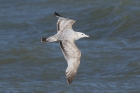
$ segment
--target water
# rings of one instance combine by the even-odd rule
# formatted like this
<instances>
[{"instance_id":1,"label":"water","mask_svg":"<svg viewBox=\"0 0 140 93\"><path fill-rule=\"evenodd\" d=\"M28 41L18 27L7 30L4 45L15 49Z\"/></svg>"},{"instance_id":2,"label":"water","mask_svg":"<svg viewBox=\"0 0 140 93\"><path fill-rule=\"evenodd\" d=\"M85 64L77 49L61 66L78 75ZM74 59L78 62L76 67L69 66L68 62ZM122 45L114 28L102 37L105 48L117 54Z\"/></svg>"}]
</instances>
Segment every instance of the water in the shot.
<instances>
[{"instance_id":1,"label":"water","mask_svg":"<svg viewBox=\"0 0 140 93\"><path fill-rule=\"evenodd\" d=\"M105 0L107 1L101 0L71 0L67 1L63 0L55 1L57 0L26 0L20 1L10 0L1 0L0 3L0 92L3 93L94 93L139 93L140 91L140 35L140 0ZM53 14L55 11L66 17L76 20L76 22L73 26L74 30L83 32L91 36L89 39L85 38L80 40L76 42L78 47L82 51L82 55L80 67L74 81L71 85L68 85L65 79L65 70L67 66L66 61L63 56L58 43L53 43L45 44L40 42L41 37L46 37L52 35L56 33L56 26L57 18L55 18Z\"/></svg>"}]
</instances>

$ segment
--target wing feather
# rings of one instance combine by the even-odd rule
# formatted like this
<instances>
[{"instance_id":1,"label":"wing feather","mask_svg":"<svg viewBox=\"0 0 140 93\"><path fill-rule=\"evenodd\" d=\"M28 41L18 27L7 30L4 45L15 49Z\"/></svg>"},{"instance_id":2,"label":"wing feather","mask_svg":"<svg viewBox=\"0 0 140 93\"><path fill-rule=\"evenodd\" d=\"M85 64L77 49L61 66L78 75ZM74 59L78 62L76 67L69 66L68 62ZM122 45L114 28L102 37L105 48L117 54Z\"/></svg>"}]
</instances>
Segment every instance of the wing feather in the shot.
<instances>
[{"instance_id":1,"label":"wing feather","mask_svg":"<svg viewBox=\"0 0 140 93\"><path fill-rule=\"evenodd\" d=\"M67 60L68 66L66 70L66 77L67 81L69 84L73 82L71 81L73 81L75 76L77 72L77 70L80 64L81 51L78 49L74 42L66 40L62 41L60 41L60 46L66 60Z\"/></svg>"},{"instance_id":2,"label":"wing feather","mask_svg":"<svg viewBox=\"0 0 140 93\"><path fill-rule=\"evenodd\" d=\"M72 29L72 26L74 22L75 24L75 20L70 19L63 17L57 13L55 11L55 16L59 18L57 22L57 31L62 31L66 29Z\"/></svg>"}]
</instances>

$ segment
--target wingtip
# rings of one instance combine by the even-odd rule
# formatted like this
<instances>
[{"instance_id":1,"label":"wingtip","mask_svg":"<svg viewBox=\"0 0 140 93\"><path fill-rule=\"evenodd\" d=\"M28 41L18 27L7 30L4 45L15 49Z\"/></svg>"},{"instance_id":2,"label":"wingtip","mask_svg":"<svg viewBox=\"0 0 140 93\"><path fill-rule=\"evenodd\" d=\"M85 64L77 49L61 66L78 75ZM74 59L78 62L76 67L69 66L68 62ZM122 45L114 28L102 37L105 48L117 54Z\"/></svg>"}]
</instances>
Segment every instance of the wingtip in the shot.
<instances>
[{"instance_id":1,"label":"wingtip","mask_svg":"<svg viewBox=\"0 0 140 93\"><path fill-rule=\"evenodd\" d=\"M67 80L68 85L69 85L73 82L72 81Z\"/></svg>"},{"instance_id":2,"label":"wingtip","mask_svg":"<svg viewBox=\"0 0 140 93\"><path fill-rule=\"evenodd\" d=\"M64 17L62 16L56 12L54 12L54 15L57 17Z\"/></svg>"},{"instance_id":3,"label":"wingtip","mask_svg":"<svg viewBox=\"0 0 140 93\"><path fill-rule=\"evenodd\" d=\"M75 76L71 76L73 77L66 77L67 83L70 85L73 81Z\"/></svg>"}]
</instances>

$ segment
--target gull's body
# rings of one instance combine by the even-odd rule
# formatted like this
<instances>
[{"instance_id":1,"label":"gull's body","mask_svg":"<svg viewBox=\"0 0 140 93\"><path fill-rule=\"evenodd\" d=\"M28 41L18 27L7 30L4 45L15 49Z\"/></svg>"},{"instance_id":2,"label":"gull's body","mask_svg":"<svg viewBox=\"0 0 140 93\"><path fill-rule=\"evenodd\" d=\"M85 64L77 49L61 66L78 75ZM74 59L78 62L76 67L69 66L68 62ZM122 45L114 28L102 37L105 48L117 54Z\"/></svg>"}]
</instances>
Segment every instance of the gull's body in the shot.
<instances>
[{"instance_id":1,"label":"gull's body","mask_svg":"<svg viewBox=\"0 0 140 93\"><path fill-rule=\"evenodd\" d=\"M50 42L59 41L61 49L66 60L67 60L68 66L66 70L66 78L68 83L70 84L73 80L76 74L80 63L81 53L81 52L75 44L75 40L77 40L84 37L89 37L89 36L84 34L84 33L79 32L75 32L72 28L72 26L75 21L71 19L65 18L61 16L57 13L55 11L55 16L59 18L57 24L57 32L58 30L57 34L52 36L48 38L42 38L42 40L40 41L45 42Z\"/></svg>"}]
</instances>

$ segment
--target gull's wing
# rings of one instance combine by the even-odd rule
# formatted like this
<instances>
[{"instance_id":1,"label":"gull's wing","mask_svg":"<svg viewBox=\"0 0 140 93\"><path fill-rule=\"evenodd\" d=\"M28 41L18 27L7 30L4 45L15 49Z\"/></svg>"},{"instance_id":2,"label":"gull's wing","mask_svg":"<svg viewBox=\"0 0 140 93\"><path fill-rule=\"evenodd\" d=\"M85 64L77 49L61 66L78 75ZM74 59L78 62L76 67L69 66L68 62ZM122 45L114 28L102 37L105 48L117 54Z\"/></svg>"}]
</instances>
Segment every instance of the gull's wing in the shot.
<instances>
[{"instance_id":1,"label":"gull's wing","mask_svg":"<svg viewBox=\"0 0 140 93\"><path fill-rule=\"evenodd\" d=\"M73 80L77 72L77 70L80 64L81 51L79 50L73 41L63 40L64 41L60 41L60 46L66 60L67 60L68 66L66 70L66 77L67 81L69 84L72 83Z\"/></svg>"},{"instance_id":2,"label":"gull's wing","mask_svg":"<svg viewBox=\"0 0 140 93\"><path fill-rule=\"evenodd\" d=\"M62 31L66 29L72 29L72 26L74 22L75 24L75 20L70 19L62 17L62 16L55 12L54 15L59 18L57 22L57 31Z\"/></svg>"}]
</instances>

